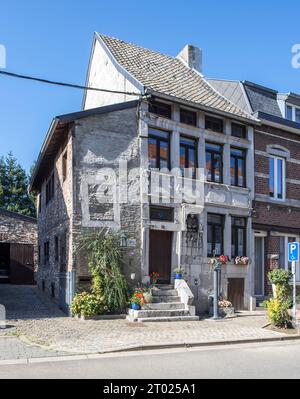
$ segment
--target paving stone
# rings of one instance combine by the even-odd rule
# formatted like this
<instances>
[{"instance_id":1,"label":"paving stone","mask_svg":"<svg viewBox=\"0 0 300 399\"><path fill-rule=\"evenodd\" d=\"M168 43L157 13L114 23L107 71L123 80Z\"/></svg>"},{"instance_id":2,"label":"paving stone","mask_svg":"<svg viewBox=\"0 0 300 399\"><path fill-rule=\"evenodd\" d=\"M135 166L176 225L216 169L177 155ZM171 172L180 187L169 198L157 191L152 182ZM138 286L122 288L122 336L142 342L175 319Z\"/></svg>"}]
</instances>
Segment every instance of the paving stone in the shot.
<instances>
[{"instance_id":1,"label":"paving stone","mask_svg":"<svg viewBox=\"0 0 300 399\"><path fill-rule=\"evenodd\" d=\"M230 341L245 339L259 339L286 336L280 333L260 328L267 323L265 312L259 311L253 313L247 312L242 312L236 318L217 321L202 320L198 321L184 321L168 323L164 322L147 322L142 329L139 323L133 324L123 319L117 320L91 320L83 321L68 317L58 310L51 302L47 302L44 298L39 297L36 287L0 285L0 303L7 305L7 312L8 324L14 327L0 331L0 336L12 332L26 336L32 342L46 345L52 355L54 350L58 353L95 353L146 345L205 342ZM5 352L11 351L14 355L13 344L9 344L11 349ZM34 357L36 352L32 349L31 353Z\"/></svg>"}]
</instances>

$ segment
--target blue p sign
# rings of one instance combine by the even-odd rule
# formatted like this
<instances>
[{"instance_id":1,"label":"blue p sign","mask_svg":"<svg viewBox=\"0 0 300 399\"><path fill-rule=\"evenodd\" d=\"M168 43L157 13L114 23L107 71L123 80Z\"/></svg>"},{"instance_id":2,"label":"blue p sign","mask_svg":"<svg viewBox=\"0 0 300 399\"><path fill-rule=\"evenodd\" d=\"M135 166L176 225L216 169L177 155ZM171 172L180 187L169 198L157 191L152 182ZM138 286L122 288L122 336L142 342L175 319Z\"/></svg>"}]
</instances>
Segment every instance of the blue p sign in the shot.
<instances>
[{"instance_id":1,"label":"blue p sign","mask_svg":"<svg viewBox=\"0 0 300 399\"><path fill-rule=\"evenodd\" d=\"M288 243L288 261L290 262L297 261L295 262L299 261L299 243L297 242L291 242L293 243Z\"/></svg>"}]
</instances>

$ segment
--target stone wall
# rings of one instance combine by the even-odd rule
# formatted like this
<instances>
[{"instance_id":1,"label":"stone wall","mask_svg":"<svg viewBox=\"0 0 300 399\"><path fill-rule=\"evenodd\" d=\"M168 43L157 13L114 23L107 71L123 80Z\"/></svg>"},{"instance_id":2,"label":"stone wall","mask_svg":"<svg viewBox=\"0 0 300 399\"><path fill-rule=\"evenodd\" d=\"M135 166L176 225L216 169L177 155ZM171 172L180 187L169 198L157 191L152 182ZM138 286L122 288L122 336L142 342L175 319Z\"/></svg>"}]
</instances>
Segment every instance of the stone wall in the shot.
<instances>
[{"instance_id":1,"label":"stone wall","mask_svg":"<svg viewBox=\"0 0 300 399\"><path fill-rule=\"evenodd\" d=\"M76 159L76 166L74 170L74 215L73 221L74 243L73 249L79 245L81 237L92 231L100 231L103 227L126 235L128 247L123 249L124 263L124 272L129 283L133 283L130 277L131 273L136 273L135 283L141 280L141 241L140 237L141 209L139 191L139 173L140 163L139 140L137 132L137 112L135 108L85 118L77 121L75 125L75 134L76 140L74 148L74 159ZM89 272L85 254L75 251L75 259L76 281L78 290L87 288L89 284L88 278ZM120 173L119 166L122 161L127 161L127 181L124 185L125 191L122 192L119 178L124 175ZM117 178L117 192L112 188ZM126 201L126 192L127 187L129 196Z\"/></svg>"},{"instance_id":2,"label":"stone wall","mask_svg":"<svg viewBox=\"0 0 300 399\"><path fill-rule=\"evenodd\" d=\"M58 303L59 291L60 274L72 270L73 261L72 240L72 226L71 222L73 211L73 152L72 147L73 143L72 132L70 129L66 143L62 144L53 162L51 172L46 176L42 185L40 194L38 196L38 204L41 200L41 210L38 216L38 242L40 254L40 258L37 276L38 287L44 290L47 296L49 296ZM46 205L46 183L48 178L54 172L54 196L50 202ZM63 155L67 152L67 171L65 181L63 178ZM49 242L49 261L45 262L44 246L45 242ZM62 259L61 249L64 245L66 248L66 256L65 263ZM57 237L58 243L58 259L55 255L55 237ZM54 285L54 293L51 286Z\"/></svg>"}]
</instances>

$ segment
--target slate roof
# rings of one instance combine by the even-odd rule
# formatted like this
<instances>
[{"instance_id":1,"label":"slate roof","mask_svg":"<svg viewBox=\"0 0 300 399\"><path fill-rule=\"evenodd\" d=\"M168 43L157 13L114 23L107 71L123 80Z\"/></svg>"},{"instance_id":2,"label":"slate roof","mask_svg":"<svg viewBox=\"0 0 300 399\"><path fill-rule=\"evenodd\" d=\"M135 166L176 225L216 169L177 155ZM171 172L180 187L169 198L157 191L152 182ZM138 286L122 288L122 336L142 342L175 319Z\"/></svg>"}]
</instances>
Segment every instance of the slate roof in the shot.
<instances>
[{"instance_id":1,"label":"slate roof","mask_svg":"<svg viewBox=\"0 0 300 399\"><path fill-rule=\"evenodd\" d=\"M274 90L270 89L245 81L243 84L250 103L253 111L252 113L261 112L275 116L282 117L282 116L277 100L277 96L278 92Z\"/></svg>"},{"instance_id":2,"label":"slate roof","mask_svg":"<svg viewBox=\"0 0 300 399\"><path fill-rule=\"evenodd\" d=\"M219 111L232 114L244 119L257 120L246 112L242 110L215 90L200 74L187 66L177 58L166 55L125 42L121 40L104 35L99 35L118 63L130 74L149 90L160 93L210 108Z\"/></svg>"},{"instance_id":3,"label":"slate roof","mask_svg":"<svg viewBox=\"0 0 300 399\"><path fill-rule=\"evenodd\" d=\"M207 80L216 90L235 104L241 109L246 112L252 113L252 109L250 108L249 104L246 100L242 84L241 82L232 80L225 80L213 79L207 78Z\"/></svg>"}]
</instances>

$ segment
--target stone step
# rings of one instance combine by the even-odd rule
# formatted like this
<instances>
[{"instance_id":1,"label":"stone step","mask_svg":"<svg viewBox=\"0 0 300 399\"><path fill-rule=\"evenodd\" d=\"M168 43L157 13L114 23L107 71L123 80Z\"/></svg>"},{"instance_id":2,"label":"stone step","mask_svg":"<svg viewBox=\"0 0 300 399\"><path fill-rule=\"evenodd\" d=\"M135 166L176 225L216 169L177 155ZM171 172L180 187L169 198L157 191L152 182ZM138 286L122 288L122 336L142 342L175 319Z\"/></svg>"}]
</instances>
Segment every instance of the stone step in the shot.
<instances>
[{"instance_id":1,"label":"stone step","mask_svg":"<svg viewBox=\"0 0 300 399\"><path fill-rule=\"evenodd\" d=\"M130 312L128 313L135 318L145 318L152 317L150 318L163 317L169 317L186 316L190 315L188 310L180 310L174 309L176 310L141 310Z\"/></svg>"},{"instance_id":2,"label":"stone step","mask_svg":"<svg viewBox=\"0 0 300 399\"><path fill-rule=\"evenodd\" d=\"M181 302L180 297L178 296L153 296L152 299L152 303L167 303L165 302L171 303L169 302L176 303Z\"/></svg>"},{"instance_id":3,"label":"stone step","mask_svg":"<svg viewBox=\"0 0 300 399\"><path fill-rule=\"evenodd\" d=\"M142 306L142 310L175 310L175 309L179 310L183 310L185 309L185 305L183 303L179 302L171 302L167 303L163 302L158 302L156 303L148 303Z\"/></svg>"},{"instance_id":4,"label":"stone step","mask_svg":"<svg viewBox=\"0 0 300 399\"><path fill-rule=\"evenodd\" d=\"M157 284L156 287L162 290L172 290L174 289L174 285L165 285L167 284L163 285Z\"/></svg>"},{"instance_id":5,"label":"stone step","mask_svg":"<svg viewBox=\"0 0 300 399\"><path fill-rule=\"evenodd\" d=\"M152 295L155 296L178 296L178 294L177 290L173 289L160 289L156 290L152 290Z\"/></svg>"},{"instance_id":6,"label":"stone step","mask_svg":"<svg viewBox=\"0 0 300 399\"><path fill-rule=\"evenodd\" d=\"M142 318L138 318L134 321L141 322L166 322L193 321L199 321L199 317L197 316L177 316L175 317L152 317Z\"/></svg>"}]
</instances>

